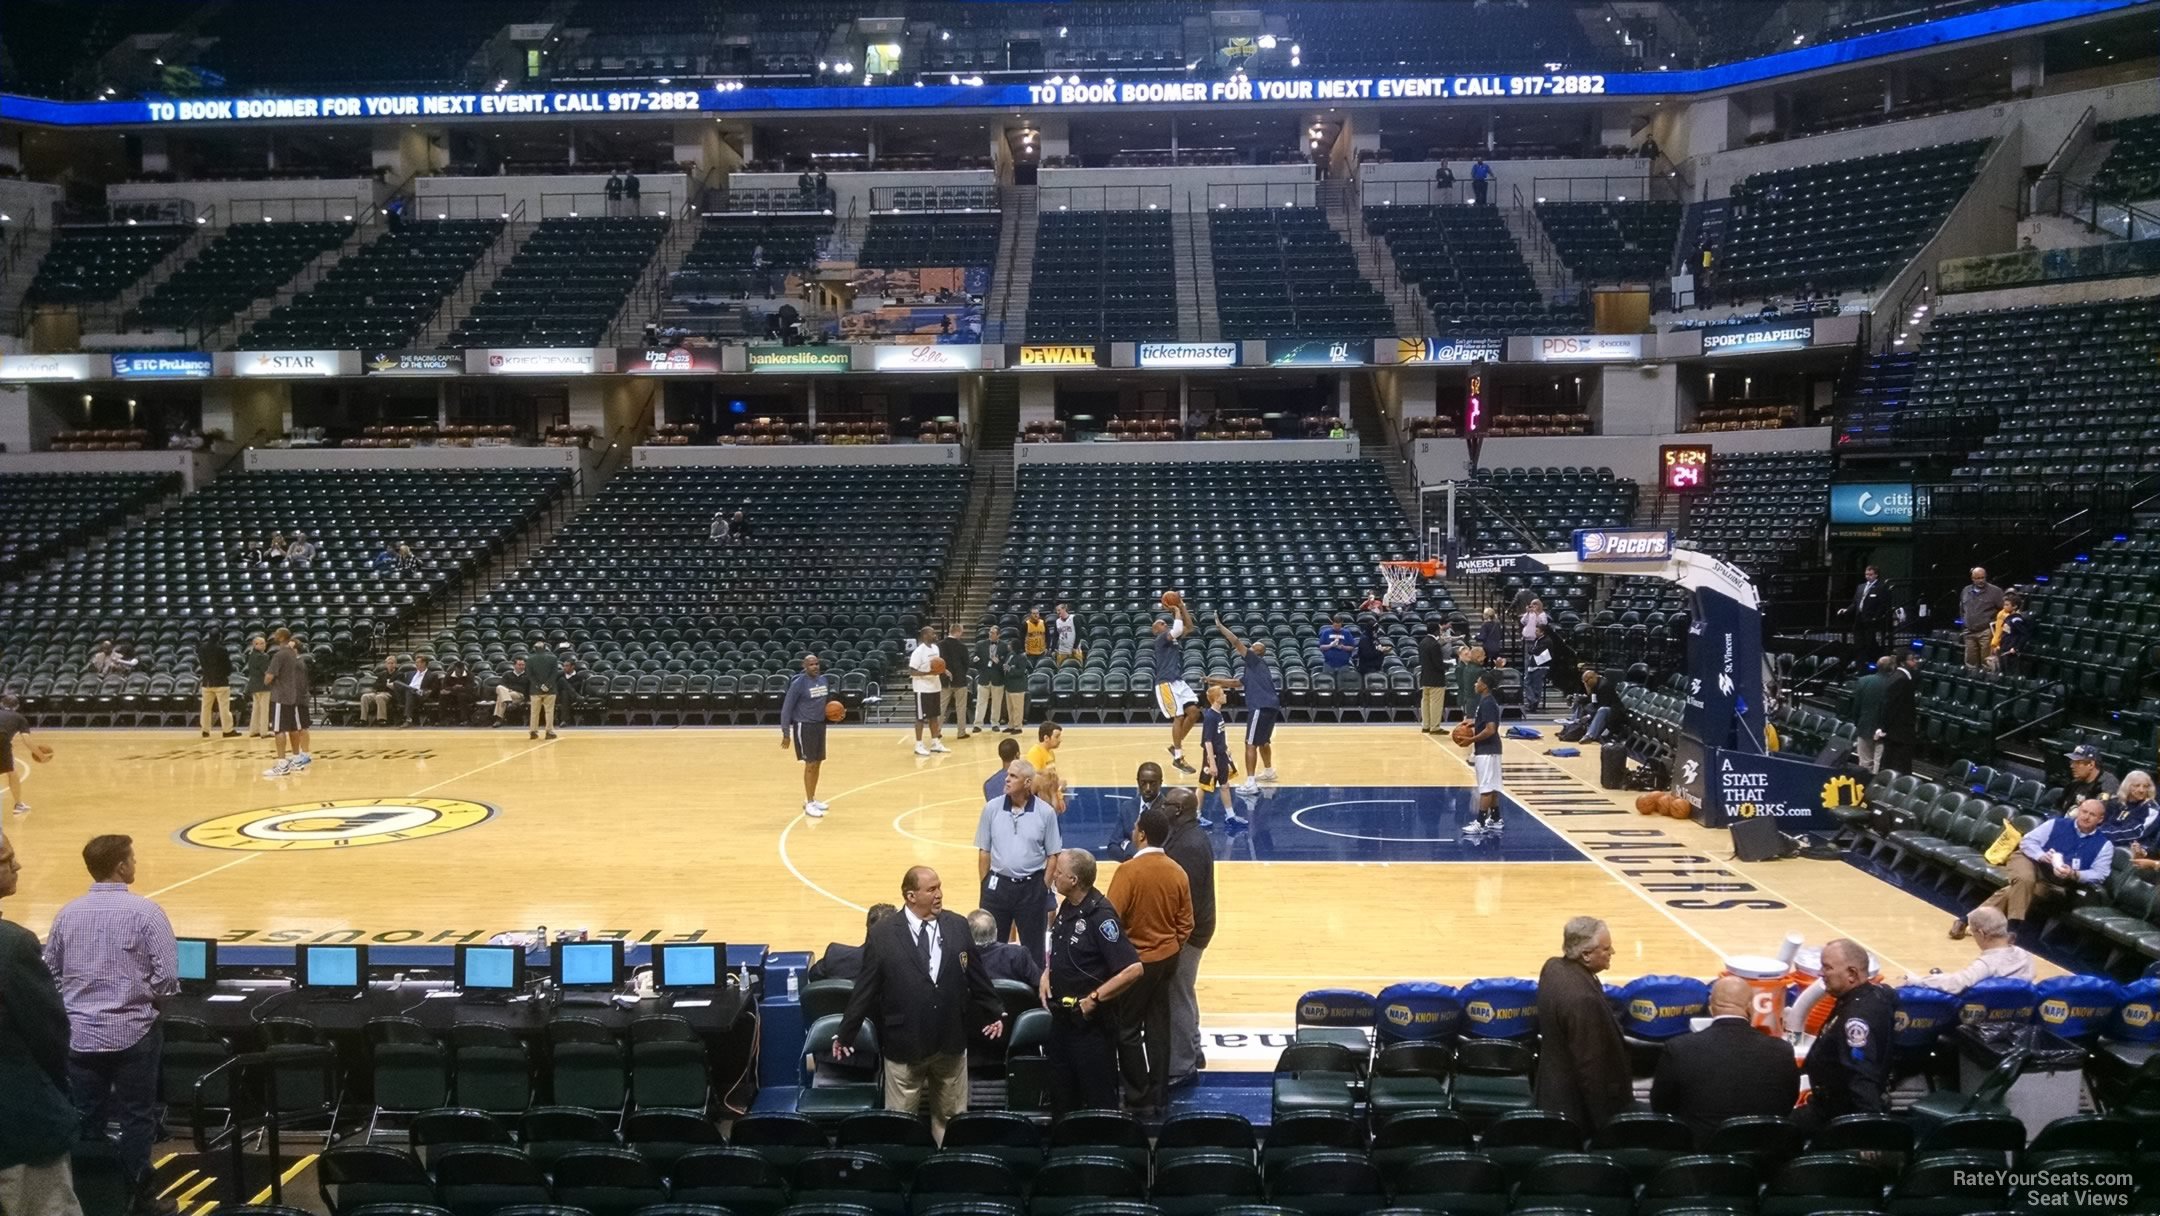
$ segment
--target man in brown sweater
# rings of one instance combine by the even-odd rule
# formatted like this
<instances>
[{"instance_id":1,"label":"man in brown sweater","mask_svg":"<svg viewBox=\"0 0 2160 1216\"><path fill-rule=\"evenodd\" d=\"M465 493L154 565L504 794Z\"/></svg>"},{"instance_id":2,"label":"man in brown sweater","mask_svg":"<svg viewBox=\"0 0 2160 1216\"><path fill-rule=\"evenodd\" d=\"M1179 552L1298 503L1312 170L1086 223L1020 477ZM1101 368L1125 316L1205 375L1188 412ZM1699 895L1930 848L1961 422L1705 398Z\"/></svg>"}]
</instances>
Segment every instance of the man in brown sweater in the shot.
<instances>
[{"instance_id":1,"label":"man in brown sweater","mask_svg":"<svg viewBox=\"0 0 2160 1216\"><path fill-rule=\"evenodd\" d=\"M1576 916L1563 927L1563 955L1547 960L1538 979L1537 1002L1540 1066L1536 1072L1535 1107L1567 1116L1585 1133L1595 1133L1632 1104L1633 1087L1629 1061L1620 1029L1597 975L1609 967L1615 949L1606 923L1591 916Z\"/></svg>"},{"instance_id":2,"label":"man in brown sweater","mask_svg":"<svg viewBox=\"0 0 2160 1216\"><path fill-rule=\"evenodd\" d=\"M1142 977L1115 1003L1121 1014L1119 1055L1128 1108L1142 1118L1160 1117L1166 1107L1168 1074L1172 1047L1171 990L1182 945L1194 932L1195 920L1189 880L1183 868L1164 853L1161 845L1171 834L1167 817L1158 807L1140 813L1133 834L1134 855L1117 867L1107 895L1143 965Z\"/></svg>"}]
</instances>

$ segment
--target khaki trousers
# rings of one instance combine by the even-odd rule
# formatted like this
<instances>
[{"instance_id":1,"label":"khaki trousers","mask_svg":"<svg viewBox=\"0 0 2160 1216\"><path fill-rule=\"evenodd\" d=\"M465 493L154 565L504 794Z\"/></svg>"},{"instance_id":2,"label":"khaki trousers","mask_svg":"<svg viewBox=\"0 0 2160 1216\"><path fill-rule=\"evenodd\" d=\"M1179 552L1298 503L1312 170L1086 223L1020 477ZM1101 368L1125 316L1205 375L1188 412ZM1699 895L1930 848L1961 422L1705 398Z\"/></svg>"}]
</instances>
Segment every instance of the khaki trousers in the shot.
<instances>
[{"instance_id":1,"label":"khaki trousers","mask_svg":"<svg viewBox=\"0 0 2160 1216\"><path fill-rule=\"evenodd\" d=\"M497 719L503 719L508 707L526 700L526 695L504 685L499 685L496 692L494 714Z\"/></svg>"},{"instance_id":2,"label":"khaki trousers","mask_svg":"<svg viewBox=\"0 0 2160 1216\"><path fill-rule=\"evenodd\" d=\"M19 1165L0 1170L0 1212L8 1216L84 1216L72 1183L70 1157L64 1154L47 1163Z\"/></svg>"},{"instance_id":3,"label":"khaki trousers","mask_svg":"<svg viewBox=\"0 0 2160 1216\"><path fill-rule=\"evenodd\" d=\"M211 720L215 714L223 724L218 730L231 731L235 729L229 686L203 687L200 691L200 728L204 731L212 730Z\"/></svg>"},{"instance_id":4,"label":"khaki trousers","mask_svg":"<svg viewBox=\"0 0 2160 1216\"><path fill-rule=\"evenodd\" d=\"M1022 689L1005 692L1006 709L1005 714L1005 725L1008 729L1023 726L1026 713L1026 691Z\"/></svg>"},{"instance_id":5,"label":"khaki trousers","mask_svg":"<svg viewBox=\"0 0 2160 1216\"><path fill-rule=\"evenodd\" d=\"M885 1105L886 1109L927 1116L935 1139L942 1141L946 1125L952 1116L967 1109L968 1090L966 1055L935 1055L917 1064L903 1064L888 1058L885 1062Z\"/></svg>"},{"instance_id":6,"label":"khaki trousers","mask_svg":"<svg viewBox=\"0 0 2160 1216\"><path fill-rule=\"evenodd\" d=\"M272 733L270 729L270 693L267 690L250 694L250 723L248 733L250 737L269 737Z\"/></svg>"},{"instance_id":7,"label":"khaki trousers","mask_svg":"<svg viewBox=\"0 0 2160 1216\"><path fill-rule=\"evenodd\" d=\"M1446 687L1423 687L1421 691L1421 725L1428 731L1441 729L1445 722Z\"/></svg>"},{"instance_id":8,"label":"khaki trousers","mask_svg":"<svg viewBox=\"0 0 2160 1216\"><path fill-rule=\"evenodd\" d=\"M2052 873L2044 878L2037 865L2020 851L2011 856L2006 866L2010 877L2009 883L1991 895L1982 905L2001 908L2011 922L2025 921L2035 902L2061 894L2061 887L2053 881Z\"/></svg>"},{"instance_id":9,"label":"khaki trousers","mask_svg":"<svg viewBox=\"0 0 2160 1216\"><path fill-rule=\"evenodd\" d=\"M556 723L555 715L557 694L551 693L536 693L529 697L530 705L529 730L554 732Z\"/></svg>"},{"instance_id":10,"label":"khaki trousers","mask_svg":"<svg viewBox=\"0 0 2160 1216\"><path fill-rule=\"evenodd\" d=\"M361 694L359 720L363 725L370 720L372 710L372 716L387 724L391 698L389 692L367 692Z\"/></svg>"}]
</instances>

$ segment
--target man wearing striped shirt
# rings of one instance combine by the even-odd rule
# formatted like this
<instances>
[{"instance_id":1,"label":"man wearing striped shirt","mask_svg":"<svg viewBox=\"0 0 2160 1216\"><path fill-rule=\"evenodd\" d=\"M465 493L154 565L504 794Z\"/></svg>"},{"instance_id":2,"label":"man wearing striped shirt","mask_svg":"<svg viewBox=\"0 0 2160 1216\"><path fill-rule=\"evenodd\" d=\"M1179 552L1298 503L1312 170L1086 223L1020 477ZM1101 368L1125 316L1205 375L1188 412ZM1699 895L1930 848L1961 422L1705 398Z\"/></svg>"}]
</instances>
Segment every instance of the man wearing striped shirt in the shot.
<instances>
[{"instance_id":1,"label":"man wearing striped shirt","mask_svg":"<svg viewBox=\"0 0 2160 1216\"><path fill-rule=\"evenodd\" d=\"M52 920L43 958L58 983L70 1022L69 1077L73 1100L88 1129L117 1124L119 1158L140 1188L150 1181L150 1156L155 1134L160 1048L157 999L178 992L177 947L170 921L156 904L127 890L137 874L130 836L106 835L93 838L82 851L93 884L86 893L62 907Z\"/></svg>"}]
</instances>

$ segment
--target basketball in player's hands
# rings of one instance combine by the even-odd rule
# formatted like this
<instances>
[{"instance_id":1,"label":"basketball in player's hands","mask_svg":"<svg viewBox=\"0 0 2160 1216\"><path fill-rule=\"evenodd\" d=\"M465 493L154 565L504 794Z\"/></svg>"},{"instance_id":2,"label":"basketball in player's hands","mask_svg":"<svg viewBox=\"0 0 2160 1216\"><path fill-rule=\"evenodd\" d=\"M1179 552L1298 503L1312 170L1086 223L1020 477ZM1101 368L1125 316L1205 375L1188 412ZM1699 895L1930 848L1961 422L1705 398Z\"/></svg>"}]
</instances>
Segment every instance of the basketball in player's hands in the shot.
<instances>
[{"instance_id":1,"label":"basketball in player's hands","mask_svg":"<svg viewBox=\"0 0 2160 1216\"><path fill-rule=\"evenodd\" d=\"M53 748L49 745L42 743L35 743L30 749L31 758L39 763L49 762L53 757Z\"/></svg>"},{"instance_id":2,"label":"basketball in player's hands","mask_svg":"<svg viewBox=\"0 0 2160 1216\"><path fill-rule=\"evenodd\" d=\"M1182 596L1178 591L1164 591L1159 599L1162 606L1173 610L1179 608L1183 602Z\"/></svg>"},{"instance_id":3,"label":"basketball in player's hands","mask_svg":"<svg viewBox=\"0 0 2160 1216\"><path fill-rule=\"evenodd\" d=\"M846 706L841 701L828 700L825 707L825 720L830 723L837 723L843 721L846 715Z\"/></svg>"},{"instance_id":4,"label":"basketball in player's hands","mask_svg":"<svg viewBox=\"0 0 2160 1216\"><path fill-rule=\"evenodd\" d=\"M1469 747L1473 745L1476 729L1472 723L1466 721L1456 724L1451 733L1451 739L1458 747Z\"/></svg>"},{"instance_id":5,"label":"basketball in player's hands","mask_svg":"<svg viewBox=\"0 0 2160 1216\"><path fill-rule=\"evenodd\" d=\"M947 673L948 668L946 661L941 657L932 659L930 665L930 673L940 675Z\"/></svg>"}]
</instances>

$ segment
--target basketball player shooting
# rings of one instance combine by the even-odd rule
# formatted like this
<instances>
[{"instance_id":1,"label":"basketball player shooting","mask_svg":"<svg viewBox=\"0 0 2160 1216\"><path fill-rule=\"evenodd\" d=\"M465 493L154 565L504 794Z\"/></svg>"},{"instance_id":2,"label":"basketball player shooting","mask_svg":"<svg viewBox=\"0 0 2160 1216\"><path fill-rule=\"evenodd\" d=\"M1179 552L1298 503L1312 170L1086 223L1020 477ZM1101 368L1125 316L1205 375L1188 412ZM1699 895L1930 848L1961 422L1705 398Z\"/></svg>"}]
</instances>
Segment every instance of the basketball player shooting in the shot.
<instances>
[{"instance_id":1,"label":"basketball player shooting","mask_svg":"<svg viewBox=\"0 0 2160 1216\"><path fill-rule=\"evenodd\" d=\"M1173 614L1170 619L1158 618L1153 625L1153 663L1156 701L1159 709L1170 722L1171 738L1169 750L1174 767L1188 775L1197 771L1185 761L1182 744L1187 734L1200 721L1202 713L1196 694L1183 678L1182 641L1193 629L1193 620L1179 592L1166 590L1161 597L1161 605Z\"/></svg>"}]
</instances>

